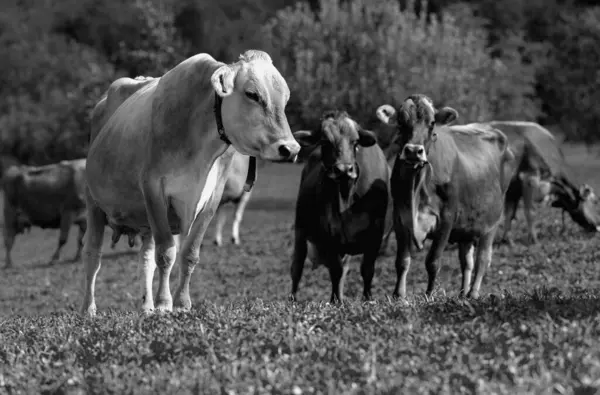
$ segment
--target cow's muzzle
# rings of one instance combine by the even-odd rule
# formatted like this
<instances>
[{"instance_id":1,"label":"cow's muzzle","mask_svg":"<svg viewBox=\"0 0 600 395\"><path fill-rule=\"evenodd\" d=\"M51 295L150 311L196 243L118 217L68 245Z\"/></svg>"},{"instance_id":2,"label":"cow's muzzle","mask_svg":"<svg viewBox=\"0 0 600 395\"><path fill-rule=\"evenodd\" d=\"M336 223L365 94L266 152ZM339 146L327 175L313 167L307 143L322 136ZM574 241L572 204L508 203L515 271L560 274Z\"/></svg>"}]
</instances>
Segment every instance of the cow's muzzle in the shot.
<instances>
[{"instance_id":1,"label":"cow's muzzle","mask_svg":"<svg viewBox=\"0 0 600 395\"><path fill-rule=\"evenodd\" d=\"M358 176L357 167L353 164L335 164L332 168L330 173L332 178L337 179L345 178L351 180L355 180Z\"/></svg>"}]
</instances>

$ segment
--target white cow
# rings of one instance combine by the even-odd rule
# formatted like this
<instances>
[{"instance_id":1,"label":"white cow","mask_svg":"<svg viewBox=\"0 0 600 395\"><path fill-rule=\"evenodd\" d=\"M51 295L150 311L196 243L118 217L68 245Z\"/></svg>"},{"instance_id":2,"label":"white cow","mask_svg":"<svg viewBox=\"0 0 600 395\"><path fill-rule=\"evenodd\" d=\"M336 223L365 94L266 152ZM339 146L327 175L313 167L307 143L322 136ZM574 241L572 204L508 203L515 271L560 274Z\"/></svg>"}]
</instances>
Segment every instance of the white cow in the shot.
<instances>
[{"instance_id":1,"label":"white cow","mask_svg":"<svg viewBox=\"0 0 600 395\"><path fill-rule=\"evenodd\" d=\"M215 239L214 242L217 246L223 246L222 233L226 218L226 213L223 206L230 202L235 203L235 211L232 226L232 242L236 245L240 244L239 228L241 223L246 206L250 199L252 191L245 191L245 183L249 168L249 158L236 152L233 157L231 166L228 178L225 184L221 200L216 213Z\"/></svg>"},{"instance_id":2,"label":"white cow","mask_svg":"<svg viewBox=\"0 0 600 395\"><path fill-rule=\"evenodd\" d=\"M242 154L272 161L294 161L300 149L290 130L284 110L291 94L286 82L265 52L248 50L233 65L218 62L208 54L198 54L180 63L160 78L133 79L121 78L113 82L92 113L90 146L87 159L86 175L88 183L86 192L87 220L84 253L86 277L82 313L93 317L96 311L94 293L96 277L101 265L101 250L105 223L123 234L140 233L142 238L140 253L143 279L142 311L154 310L172 311L173 306L190 309L189 284L192 272L199 259L199 249L206 230L219 204L233 155L236 150ZM169 277L177 256L180 267L180 281L173 300L169 286ZM152 293L152 279L156 266L159 274L159 285L155 304ZM179 234L180 250L178 255L174 237ZM253 177L249 173L248 184L252 185Z\"/></svg>"}]
</instances>

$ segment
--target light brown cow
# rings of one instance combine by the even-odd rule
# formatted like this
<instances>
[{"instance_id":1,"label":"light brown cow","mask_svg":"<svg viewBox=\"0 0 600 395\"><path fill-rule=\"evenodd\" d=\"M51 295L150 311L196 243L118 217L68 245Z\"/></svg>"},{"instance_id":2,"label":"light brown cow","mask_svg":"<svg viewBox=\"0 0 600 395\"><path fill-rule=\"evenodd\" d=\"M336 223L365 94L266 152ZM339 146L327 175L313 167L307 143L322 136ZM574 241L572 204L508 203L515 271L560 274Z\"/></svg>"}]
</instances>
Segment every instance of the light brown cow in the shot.
<instances>
[{"instance_id":1,"label":"light brown cow","mask_svg":"<svg viewBox=\"0 0 600 395\"><path fill-rule=\"evenodd\" d=\"M566 161L558 143L552 133L537 123L522 121L491 121L486 124L503 131L508 137L511 150L515 154L516 169L512 177L505 199L505 209L504 240L510 245L514 245L510 234L511 224L515 217L520 200L524 202L524 212L527 223L530 243L538 243L537 233L535 229L535 203L543 202L562 209L563 231L565 227L564 216L565 210L577 224L587 231L596 233L600 228L600 216L595 207L596 196L593 190L589 185L578 182L577 177Z\"/></svg>"},{"instance_id":2,"label":"light brown cow","mask_svg":"<svg viewBox=\"0 0 600 395\"><path fill-rule=\"evenodd\" d=\"M476 298L480 296L480 289L485 272L491 263L494 237L502 218L503 202L513 168L514 156L508 148L508 140L502 132L487 125L475 124L448 126L458 118L458 112L448 106L437 110L429 97L419 94L408 96L397 110L389 105L380 106L377 111L378 118L383 122L397 127L396 144L399 148L392 172L391 185L394 208L395 233L398 246L396 260L397 280L393 296L406 297L406 279L411 260L411 252L413 245L421 251L427 238L431 239L432 243L425 260L428 279L426 294L432 294L438 270L437 262L448 243L458 242L462 277L461 295ZM472 280L473 269L476 274Z\"/></svg>"},{"instance_id":3,"label":"light brown cow","mask_svg":"<svg viewBox=\"0 0 600 395\"><path fill-rule=\"evenodd\" d=\"M105 97L97 105L92 114L91 137L86 173L88 184L86 195L88 222L84 252L86 275L82 314L95 315L96 309L94 294L96 277L100 267L103 226L107 224L122 233L141 233L143 245L140 250L140 259L143 270L143 311L159 310L171 311L174 305L187 309L191 307L189 287L192 272L199 259L199 250L206 230L219 204L234 152L273 161L294 161L301 147L292 135L284 112L290 93L286 82L265 52L250 50L241 55L238 62L231 64L218 62L208 54L198 54L180 63L161 77L136 80L121 78L112 83ZM173 303L168 279L177 256L181 271L179 284ZM152 293L152 279L156 266L159 274L159 285L155 305ZM180 250L178 254L174 236L180 234Z\"/></svg>"}]
</instances>

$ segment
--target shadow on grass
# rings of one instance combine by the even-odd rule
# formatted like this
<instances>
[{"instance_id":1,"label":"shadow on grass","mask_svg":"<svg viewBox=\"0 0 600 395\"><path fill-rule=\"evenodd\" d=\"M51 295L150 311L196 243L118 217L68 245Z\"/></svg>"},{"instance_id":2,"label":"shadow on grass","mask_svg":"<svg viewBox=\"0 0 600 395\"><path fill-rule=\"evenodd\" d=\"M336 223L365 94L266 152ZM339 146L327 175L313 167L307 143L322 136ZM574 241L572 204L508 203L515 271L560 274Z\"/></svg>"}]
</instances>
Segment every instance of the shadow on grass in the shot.
<instances>
[{"instance_id":1,"label":"shadow on grass","mask_svg":"<svg viewBox=\"0 0 600 395\"><path fill-rule=\"evenodd\" d=\"M566 321L581 320L589 317L600 316L600 296L598 291L586 289L576 290L567 295L557 288L540 287L534 289L526 295L516 296L508 294L501 298L494 295L477 300L453 298L443 303L430 304L422 308L424 318L441 325L448 325L461 324L476 320L481 320L491 323L496 322L519 323L529 322L541 319L561 322Z\"/></svg>"}]
</instances>

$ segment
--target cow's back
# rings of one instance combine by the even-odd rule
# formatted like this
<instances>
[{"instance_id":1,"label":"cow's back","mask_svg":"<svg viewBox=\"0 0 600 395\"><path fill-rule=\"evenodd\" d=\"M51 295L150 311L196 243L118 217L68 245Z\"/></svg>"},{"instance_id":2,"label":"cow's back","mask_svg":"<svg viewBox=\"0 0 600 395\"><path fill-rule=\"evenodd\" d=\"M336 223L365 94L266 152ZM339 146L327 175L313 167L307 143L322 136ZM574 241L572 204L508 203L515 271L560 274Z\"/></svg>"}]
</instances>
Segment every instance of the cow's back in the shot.
<instances>
[{"instance_id":1,"label":"cow's back","mask_svg":"<svg viewBox=\"0 0 600 395\"><path fill-rule=\"evenodd\" d=\"M454 235L466 231L470 236L486 233L501 220L503 206L502 204L511 174L507 172L507 166L515 161L513 155L508 148L507 136L501 131L483 124L469 124L450 127L438 133L438 140L434 143L435 151L430 157L434 170L434 177L438 185L444 185L447 191L453 194L455 201L450 203L454 205L456 216Z\"/></svg>"},{"instance_id":2,"label":"cow's back","mask_svg":"<svg viewBox=\"0 0 600 395\"><path fill-rule=\"evenodd\" d=\"M572 178L571 171L565 163L563 154L561 150L558 142L551 132L535 122L517 121L492 121L487 123L489 125L499 129L507 135L511 149L515 154L515 160L520 171L539 171L541 175L553 175L555 176L564 175L568 178Z\"/></svg>"}]
</instances>

